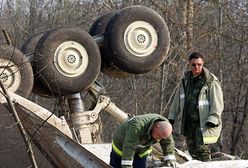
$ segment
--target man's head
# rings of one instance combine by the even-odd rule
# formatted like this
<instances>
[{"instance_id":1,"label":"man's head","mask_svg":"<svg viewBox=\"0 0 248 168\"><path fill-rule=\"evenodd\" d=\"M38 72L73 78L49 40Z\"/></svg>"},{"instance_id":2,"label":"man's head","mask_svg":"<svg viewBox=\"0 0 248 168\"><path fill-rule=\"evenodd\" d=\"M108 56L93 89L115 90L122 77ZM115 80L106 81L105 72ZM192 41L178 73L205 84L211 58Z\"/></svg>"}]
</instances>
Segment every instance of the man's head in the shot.
<instances>
[{"instance_id":1,"label":"man's head","mask_svg":"<svg viewBox=\"0 0 248 168\"><path fill-rule=\"evenodd\" d=\"M168 138L172 133L172 125L167 121L158 121L154 123L152 129L152 137L157 140L159 141L159 140Z\"/></svg>"},{"instance_id":2,"label":"man's head","mask_svg":"<svg viewBox=\"0 0 248 168\"><path fill-rule=\"evenodd\" d=\"M204 65L203 57L200 53L196 52L192 52L194 53L190 54L189 59L189 65L193 74L194 77L196 77L200 75L202 73L203 69L203 63Z\"/></svg>"}]
</instances>

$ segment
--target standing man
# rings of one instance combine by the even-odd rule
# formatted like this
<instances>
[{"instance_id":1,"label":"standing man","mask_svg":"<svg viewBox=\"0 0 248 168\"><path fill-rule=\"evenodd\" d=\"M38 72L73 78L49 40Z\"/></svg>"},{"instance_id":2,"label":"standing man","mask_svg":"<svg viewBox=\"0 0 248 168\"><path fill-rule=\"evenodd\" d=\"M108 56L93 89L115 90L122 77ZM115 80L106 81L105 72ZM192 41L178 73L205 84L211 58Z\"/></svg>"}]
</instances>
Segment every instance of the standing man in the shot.
<instances>
[{"instance_id":1,"label":"standing man","mask_svg":"<svg viewBox=\"0 0 248 168\"><path fill-rule=\"evenodd\" d=\"M207 69L202 66L204 65L203 56L199 53L194 51L189 57L189 64L191 71L186 72L184 76L180 82L175 95L169 114L168 118L172 125L174 129L174 133L179 134L177 135L183 134L186 138L188 149L193 158L203 161L207 161L211 159L208 144L216 143L220 135L222 124L221 120L221 116L224 106L223 99L223 95L220 83L216 77Z\"/></svg>"},{"instance_id":2,"label":"standing man","mask_svg":"<svg viewBox=\"0 0 248 168\"><path fill-rule=\"evenodd\" d=\"M128 120L119 126L114 134L112 142L112 151L110 157L110 165L114 168L146 168L146 159L148 155L152 152L152 147L150 146L159 141L162 148L164 156L164 165L173 167L174 168L176 167L176 159L174 153L174 142L172 136L172 126L166 118L160 115L156 114L147 114L143 115L136 116Z\"/></svg>"}]
</instances>

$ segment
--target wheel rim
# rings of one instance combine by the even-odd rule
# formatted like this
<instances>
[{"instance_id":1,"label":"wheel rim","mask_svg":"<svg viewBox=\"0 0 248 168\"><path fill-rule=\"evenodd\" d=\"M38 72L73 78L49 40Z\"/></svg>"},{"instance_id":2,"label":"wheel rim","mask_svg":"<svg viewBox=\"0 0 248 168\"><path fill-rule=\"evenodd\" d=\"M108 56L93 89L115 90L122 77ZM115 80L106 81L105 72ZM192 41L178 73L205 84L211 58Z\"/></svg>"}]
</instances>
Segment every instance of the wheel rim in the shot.
<instances>
[{"instance_id":1,"label":"wheel rim","mask_svg":"<svg viewBox=\"0 0 248 168\"><path fill-rule=\"evenodd\" d=\"M154 29L152 25L146 22L142 21L135 21L126 28L124 35L124 43L127 50L135 56L140 57L144 57L149 55L156 49L158 42L158 36L155 29Z\"/></svg>"},{"instance_id":2,"label":"wheel rim","mask_svg":"<svg viewBox=\"0 0 248 168\"><path fill-rule=\"evenodd\" d=\"M18 67L12 62L10 60L0 59L0 79L3 83L4 85L8 90L13 92L17 91L20 85L21 81L21 74Z\"/></svg>"},{"instance_id":3,"label":"wheel rim","mask_svg":"<svg viewBox=\"0 0 248 168\"><path fill-rule=\"evenodd\" d=\"M74 41L66 41L68 42L63 42L63 43L59 45L55 52L54 57L54 62L55 66L59 72L65 76L70 77L75 77L79 76L84 73L88 65L88 56L87 52L83 46L81 44Z\"/></svg>"}]
</instances>

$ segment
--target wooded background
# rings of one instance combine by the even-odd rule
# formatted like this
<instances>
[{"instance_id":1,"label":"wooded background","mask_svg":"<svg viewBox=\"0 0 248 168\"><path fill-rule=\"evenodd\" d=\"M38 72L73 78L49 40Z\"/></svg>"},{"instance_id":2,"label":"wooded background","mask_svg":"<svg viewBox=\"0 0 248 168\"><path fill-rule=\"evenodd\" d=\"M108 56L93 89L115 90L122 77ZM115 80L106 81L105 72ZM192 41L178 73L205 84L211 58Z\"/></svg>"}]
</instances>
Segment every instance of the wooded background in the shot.
<instances>
[{"instance_id":1,"label":"wooded background","mask_svg":"<svg viewBox=\"0 0 248 168\"><path fill-rule=\"evenodd\" d=\"M171 38L169 54L162 66L148 73L140 75L135 75L125 78L113 78L101 73L98 78L99 83L106 87L107 94L116 105L126 112L133 114L157 113L165 115L168 113L175 89L178 82L184 71L187 70L187 59L189 54L194 51L200 52L204 55L205 61L205 66L218 77L222 85L225 106L222 117L223 125L222 138L219 140L222 145L222 151L230 154L235 155L248 159L248 122L247 118L248 104L248 78L247 73L248 65L248 1L244 0L132 0L22 0L15 0L9 1L1 0L0 5L1 9L0 14L0 28L8 31L13 44L20 49L26 39L38 33L43 32L62 25L76 25L88 31L91 26L97 18L106 13L117 10L130 5L142 5L153 9L159 13L164 19L169 27ZM101 116L103 127L103 131L102 138L104 142L110 142L113 131L118 123L108 114L102 111ZM38 97L37 101L41 104L43 103L46 108L54 110L54 104L49 101L45 98ZM85 102L88 100L87 93L85 93ZM1 42L4 42L5 38L1 37Z\"/></svg>"}]
</instances>

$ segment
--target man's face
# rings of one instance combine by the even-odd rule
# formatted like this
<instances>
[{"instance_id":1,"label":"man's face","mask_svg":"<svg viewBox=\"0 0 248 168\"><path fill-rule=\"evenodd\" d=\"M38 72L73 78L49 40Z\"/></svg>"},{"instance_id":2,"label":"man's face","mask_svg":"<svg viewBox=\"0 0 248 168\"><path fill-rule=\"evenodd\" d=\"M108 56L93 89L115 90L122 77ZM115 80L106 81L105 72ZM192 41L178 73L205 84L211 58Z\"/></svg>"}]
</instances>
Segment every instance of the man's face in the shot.
<instances>
[{"instance_id":1,"label":"man's face","mask_svg":"<svg viewBox=\"0 0 248 168\"><path fill-rule=\"evenodd\" d=\"M160 141L162 138L159 131L159 127L157 126L155 126L152 131L152 135L153 139L157 140L155 141Z\"/></svg>"},{"instance_id":2,"label":"man's face","mask_svg":"<svg viewBox=\"0 0 248 168\"><path fill-rule=\"evenodd\" d=\"M204 62L203 62L202 58L196 58L198 59L193 59L189 61L189 65L193 74L194 77L196 77L200 75L202 73L203 67Z\"/></svg>"},{"instance_id":3,"label":"man's face","mask_svg":"<svg viewBox=\"0 0 248 168\"><path fill-rule=\"evenodd\" d=\"M172 127L169 129L167 126L166 128L161 125L157 124L156 123L153 127L152 131L152 135L153 139L157 140L155 141L160 141L162 139L166 139L171 135L172 131Z\"/></svg>"}]
</instances>

